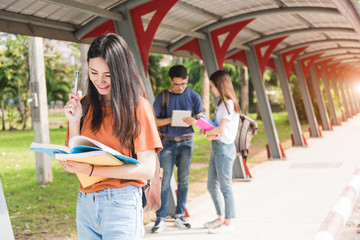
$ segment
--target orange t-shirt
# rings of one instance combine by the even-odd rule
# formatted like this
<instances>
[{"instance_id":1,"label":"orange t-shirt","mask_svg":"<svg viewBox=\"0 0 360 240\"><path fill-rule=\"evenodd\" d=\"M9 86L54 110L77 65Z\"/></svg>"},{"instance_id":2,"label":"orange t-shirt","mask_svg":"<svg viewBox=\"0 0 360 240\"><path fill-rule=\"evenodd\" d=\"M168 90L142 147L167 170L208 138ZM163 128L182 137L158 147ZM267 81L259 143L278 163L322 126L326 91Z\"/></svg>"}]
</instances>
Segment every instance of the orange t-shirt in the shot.
<instances>
[{"instance_id":1,"label":"orange t-shirt","mask_svg":"<svg viewBox=\"0 0 360 240\"><path fill-rule=\"evenodd\" d=\"M140 133L134 140L135 152L139 152L152 149L158 152L162 149L162 144L158 133L152 108L149 102L145 99L141 97L136 110L137 117L140 127ZM112 134L113 130L113 122L114 120L112 114L111 107L103 108L103 117L99 131L95 133L91 130L92 109L89 105L89 109L85 117L81 131L81 135L91 138L104 144L116 150L126 156L131 156L131 150L125 147L121 146L118 138ZM121 188L131 184L140 187L144 185L143 180L134 180L109 178L85 188L84 189L80 183L80 190L87 193L92 192L99 191L106 188ZM65 145L68 145L69 136L67 131Z\"/></svg>"}]
</instances>

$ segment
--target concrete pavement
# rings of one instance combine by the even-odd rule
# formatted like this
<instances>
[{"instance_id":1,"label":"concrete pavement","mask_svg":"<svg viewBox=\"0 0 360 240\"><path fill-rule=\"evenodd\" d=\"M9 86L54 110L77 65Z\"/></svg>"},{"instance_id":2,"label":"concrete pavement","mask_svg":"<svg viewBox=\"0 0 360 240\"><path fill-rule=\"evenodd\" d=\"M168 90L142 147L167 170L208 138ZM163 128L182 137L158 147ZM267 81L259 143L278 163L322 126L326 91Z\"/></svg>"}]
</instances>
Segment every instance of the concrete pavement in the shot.
<instances>
[{"instance_id":1,"label":"concrete pavement","mask_svg":"<svg viewBox=\"0 0 360 240\"><path fill-rule=\"evenodd\" d=\"M237 218L233 220L234 232L220 235L211 235L202 227L204 222L215 219L216 215L212 201L208 193L189 200L187 206L190 216L189 220L192 225L191 230L181 230L175 227L173 222L167 223L168 227L164 232L157 234L150 234L152 223L145 226L146 232L145 239L164 239L169 240L176 239L195 240L204 239L233 239L256 240L309 240L314 238L321 225L333 207L347 183L360 163L360 115L353 117L339 127L334 127L334 131L323 131L323 138L313 138L307 139L309 147L294 147L285 151L287 160L270 160L251 169L253 180L249 182L234 182L233 186L236 203L236 210Z\"/></svg>"}]
</instances>

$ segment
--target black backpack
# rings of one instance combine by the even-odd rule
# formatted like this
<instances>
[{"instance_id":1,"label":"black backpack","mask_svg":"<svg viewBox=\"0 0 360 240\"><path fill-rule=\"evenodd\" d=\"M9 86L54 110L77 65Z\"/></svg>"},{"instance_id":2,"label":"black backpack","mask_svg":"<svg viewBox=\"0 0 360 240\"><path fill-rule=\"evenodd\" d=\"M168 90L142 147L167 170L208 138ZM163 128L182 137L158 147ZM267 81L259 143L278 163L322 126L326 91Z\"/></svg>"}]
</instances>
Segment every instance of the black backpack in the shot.
<instances>
[{"instance_id":1,"label":"black backpack","mask_svg":"<svg viewBox=\"0 0 360 240\"><path fill-rule=\"evenodd\" d=\"M258 125L257 124L254 120L247 116L242 114L240 114L239 121L239 125L237 131L237 135L235 139L236 153L241 154L242 158L246 160L248 155L249 150L248 150L250 146L252 137L256 134L256 130L258 129Z\"/></svg>"}]
</instances>

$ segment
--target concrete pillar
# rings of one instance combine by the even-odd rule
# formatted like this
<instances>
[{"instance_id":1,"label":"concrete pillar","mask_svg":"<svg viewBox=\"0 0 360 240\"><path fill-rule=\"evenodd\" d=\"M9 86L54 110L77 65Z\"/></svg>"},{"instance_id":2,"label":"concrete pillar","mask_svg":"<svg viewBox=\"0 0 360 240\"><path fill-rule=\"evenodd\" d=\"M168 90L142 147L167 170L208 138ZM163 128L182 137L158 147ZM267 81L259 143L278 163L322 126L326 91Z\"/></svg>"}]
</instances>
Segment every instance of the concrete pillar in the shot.
<instances>
[{"instance_id":1,"label":"concrete pillar","mask_svg":"<svg viewBox=\"0 0 360 240\"><path fill-rule=\"evenodd\" d=\"M81 63L80 82L80 90L81 90L83 95L85 95L87 90L88 78L88 68L87 55L90 45L88 44L80 44L80 55Z\"/></svg>"},{"instance_id":2,"label":"concrete pillar","mask_svg":"<svg viewBox=\"0 0 360 240\"><path fill-rule=\"evenodd\" d=\"M251 78L255 89L260 109L260 111L264 125L270 152L270 159L277 159L282 158L279 139L275 125L272 115L272 111L266 94L265 87L263 81L263 73L260 71L254 48L255 47L251 46L251 51L246 51L246 56L248 63L250 71Z\"/></svg>"},{"instance_id":3,"label":"concrete pillar","mask_svg":"<svg viewBox=\"0 0 360 240\"><path fill-rule=\"evenodd\" d=\"M310 68L310 76L312 84L315 94L317 101L321 119L323 127L323 130L331 130L330 124L329 123L329 119L325 104L323 97L321 93L319 81L318 79L314 65Z\"/></svg>"},{"instance_id":4,"label":"concrete pillar","mask_svg":"<svg viewBox=\"0 0 360 240\"><path fill-rule=\"evenodd\" d=\"M285 102L286 109L288 113L288 117L292 130L294 141L294 145L297 146L304 146L305 144L302 135L302 131L299 119L297 113L295 105L291 92L290 86L288 81L288 77L285 72L284 67L282 60L280 56L278 56L278 58L274 60L276 71L279 77L281 87Z\"/></svg>"},{"instance_id":5,"label":"concrete pillar","mask_svg":"<svg viewBox=\"0 0 360 240\"><path fill-rule=\"evenodd\" d=\"M48 112L47 96L45 75L45 71L43 49L43 39L39 37L29 37L29 54L30 76L30 85L31 107L31 113L34 136L34 142L43 143L49 143L50 141L49 133ZM36 158L36 163L37 181L41 184L49 182L52 182L51 158L45 154L36 152L35 154Z\"/></svg>"},{"instance_id":6,"label":"concrete pillar","mask_svg":"<svg viewBox=\"0 0 360 240\"><path fill-rule=\"evenodd\" d=\"M294 64L294 66L299 83L300 90L302 97L303 103L305 108L306 114L310 128L312 138L313 137L320 137L321 135L319 131L318 125L313 106L309 91L306 83L306 79L304 78L304 74L301 65L299 61Z\"/></svg>"},{"instance_id":7,"label":"concrete pillar","mask_svg":"<svg viewBox=\"0 0 360 240\"><path fill-rule=\"evenodd\" d=\"M352 116L350 112L350 108L349 104L345 91L343 82L342 78L339 78L338 80L338 84L341 94L342 103L345 108L345 113L347 117L348 118L352 117Z\"/></svg>"},{"instance_id":8,"label":"concrete pillar","mask_svg":"<svg viewBox=\"0 0 360 240\"><path fill-rule=\"evenodd\" d=\"M358 102L356 98L356 95L354 90L355 87L352 81L348 81L348 87L349 93L351 97L353 105L354 111L354 115L356 115L357 114L359 109Z\"/></svg>"},{"instance_id":9,"label":"concrete pillar","mask_svg":"<svg viewBox=\"0 0 360 240\"><path fill-rule=\"evenodd\" d=\"M339 121L338 123L338 118L337 116L335 107L331 93L329 83L329 79L327 79L327 76L325 71L323 71L322 74L322 78L324 86L324 87L326 94L332 118L332 123L335 125L340 125Z\"/></svg>"}]
</instances>

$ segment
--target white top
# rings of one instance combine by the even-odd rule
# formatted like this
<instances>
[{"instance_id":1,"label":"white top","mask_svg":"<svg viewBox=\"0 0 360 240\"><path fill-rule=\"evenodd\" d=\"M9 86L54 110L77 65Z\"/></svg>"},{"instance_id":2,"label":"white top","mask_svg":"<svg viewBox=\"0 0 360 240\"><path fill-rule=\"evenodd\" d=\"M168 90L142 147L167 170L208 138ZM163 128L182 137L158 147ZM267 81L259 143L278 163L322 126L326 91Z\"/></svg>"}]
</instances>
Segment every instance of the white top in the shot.
<instances>
[{"instance_id":1,"label":"white top","mask_svg":"<svg viewBox=\"0 0 360 240\"><path fill-rule=\"evenodd\" d=\"M229 99L226 101L229 109L230 115L228 112L223 101L218 107L217 105L214 116L215 123L219 125L222 119L228 119L229 121L226 126L226 127L220 136L218 140L226 144L234 143L236 137L239 121L239 117L240 117L238 113L234 111L234 105L232 100Z\"/></svg>"}]
</instances>

